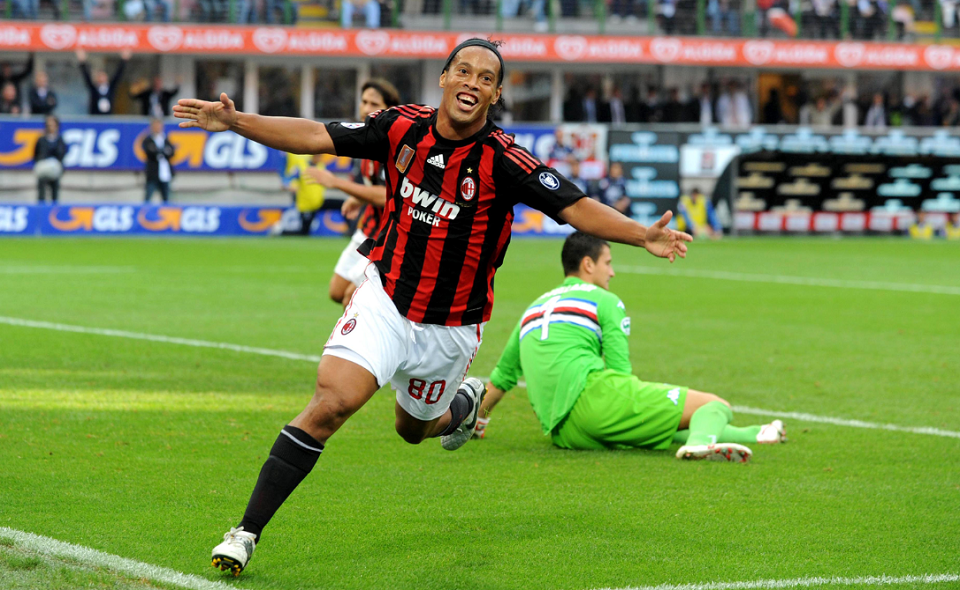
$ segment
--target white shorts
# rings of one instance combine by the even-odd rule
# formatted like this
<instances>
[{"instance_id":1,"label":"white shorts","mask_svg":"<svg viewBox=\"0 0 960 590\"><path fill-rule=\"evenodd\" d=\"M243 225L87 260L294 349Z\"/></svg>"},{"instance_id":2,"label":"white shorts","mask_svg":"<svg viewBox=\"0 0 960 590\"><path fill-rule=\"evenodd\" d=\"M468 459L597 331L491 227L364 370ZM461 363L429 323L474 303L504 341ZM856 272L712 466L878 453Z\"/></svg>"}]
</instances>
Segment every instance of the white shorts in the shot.
<instances>
[{"instance_id":1,"label":"white shorts","mask_svg":"<svg viewBox=\"0 0 960 590\"><path fill-rule=\"evenodd\" d=\"M483 324L460 326L444 326L412 322L400 314L382 286L381 277L375 265L367 264L366 279L355 292L343 315L337 322L322 354L335 356L362 366L375 376L380 387L389 382L397 393L397 402L409 415L420 420L427 421L443 416L466 375L482 341Z\"/></svg>"},{"instance_id":2,"label":"white shorts","mask_svg":"<svg viewBox=\"0 0 960 590\"><path fill-rule=\"evenodd\" d=\"M369 262L367 258L356 251L359 247L367 238L361 231L357 230L353 235L348 245L343 251L340 256L334 270L335 274L340 276L358 286L364 281L364 270Z\"/></svg>"}]
</instances>

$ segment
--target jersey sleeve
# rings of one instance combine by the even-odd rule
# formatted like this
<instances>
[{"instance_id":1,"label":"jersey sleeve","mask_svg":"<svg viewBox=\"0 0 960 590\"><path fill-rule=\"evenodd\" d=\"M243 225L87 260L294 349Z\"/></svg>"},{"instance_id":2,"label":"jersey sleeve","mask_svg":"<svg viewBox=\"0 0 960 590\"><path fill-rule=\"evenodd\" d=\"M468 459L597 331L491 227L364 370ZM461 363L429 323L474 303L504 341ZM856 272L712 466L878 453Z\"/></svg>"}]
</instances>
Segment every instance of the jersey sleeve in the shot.
<instances>
[{"instance_id":1,"label":"jersey sleeve","mask_svg":"<svg viewBox=\"0 0 960 590\"><path fill-rule=\"evenodd\" d=\"M632 374L632 367L629 355L630 318L626 315L625 306L619 298L612 294L605 298L598 307L599 321L602 331L602 351L605 362L606 368L627 374Z\"/></svg>"},{"instance_id":2,"label":"jersey sleeve","mask_svg":"<svg viewBox=\"0 0 960 590\"><path fill-rule=\"evenodd\" d=\"M396 109L389 109L371 114L363 123L341 122L334 122L326 124L326 128L333 142L337 156L343 156L355 158L364 158L382 162L386 160L389 149L389 132L390 128L400 115Z\"/></svg>"},{"instance_id":3,"label":"jersey sleeve","mask_svg":"<svg viewBox=\"0 0 960 590\"><path fill-rule=\"evenodd\" d=\"M520 358L520 324L519 321L509 338L506 346L494 370L491 375L490 380L493 385L504 392L511 390L516 385L523 373Z\"/></svg>"},{"instance_id":4,"label":"jersey sleeve","mask_svg":"<svg viewBox=\"0 0 960 590\"><path fill-rule=\"evenodd\" d=\"M559 217L559 212L586 196L578 187L553 168L548 167L523 148L511 143L505 150L499 161L502 177L510 183L510 191L515 192L518 201L546 214L559 223L565 223Z\"/></svg>"}]
</instances>

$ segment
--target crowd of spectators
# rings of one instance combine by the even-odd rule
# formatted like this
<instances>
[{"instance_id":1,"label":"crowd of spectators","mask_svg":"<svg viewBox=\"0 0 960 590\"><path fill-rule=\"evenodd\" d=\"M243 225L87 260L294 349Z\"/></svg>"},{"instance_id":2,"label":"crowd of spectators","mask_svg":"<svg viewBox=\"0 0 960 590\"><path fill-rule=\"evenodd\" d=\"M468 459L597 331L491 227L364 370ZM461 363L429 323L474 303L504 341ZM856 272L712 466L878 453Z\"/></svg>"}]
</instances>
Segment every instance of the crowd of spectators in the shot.
<instances>
[{"instance_id":1,"label":"crowd of spectators","mask_svg":"<svg viewBox=\"0 0 960 590\"><path fill-rule=\"evenodd\" d=\"M158 21L167 22L174 21L215 22L243 24L261 22L269 24L294 24L297 19L298 7L302 2L291 0L123 0L48 0L43 4L38 0L7 0L6 14L12 19L35 20L41 19L99 21L151 22ZM2 14L4 4L0 2L0 14ZM334 0L320 0L327 3Z\"/></svg>"},{"instance_id":2,"label":"crowd of spectators","mask_svg":"<svg viewBox=\"0 0 960 590\"><path fill-rule=\"evenodd\" d=\"M51 88L48 73L37 70L25 100L21 93L21 84L34 70L35 60L32 54L22 67L8 62L0 64L0 114L17 115L45 115L44 130L34 146L33 169L37 180L38 202L45 203L48 198L54 205L58 201L60 181L64 171L63 161L67 153L67 147L60 133L60 122L54 113L59 103L56 92ZM163 203L169 202L170 184L174 173L170 161L174 153L174 147L164 133L163 117L169 117L172 100L179 91L179 82L173 88L164 88L161 77L155 77L152 82L140 80L130 85L129 98L139 102L141 114L151 116L150 130L140 145L146 157L145 172L145 202L149 202L153 193L159 191ZM76 56L78 67L88 91L87 114L93 116L107 116L115 114L117 96L131 52L127 50L120 54L121 59L112 76L102 69L90 67L85 50L76 50Z\"/></svg>"},{"instance_id":3,"label":"crowd of spectators","mask_svg":"<svg viewBox=\"0 0 960 590\"><path fill-rule=\"evenodd\" d=\"M638 85L632 89L629 98L625 98L621 88L615 86L606 97L600 97L595 86L579 87L575 86L570 89L563 105L563 120L567 122L626 123L694 123L735 127L747 126L754 122L753 104L743 84L737 80L730 80L720 85L720 93L715 93L713 84L703 83L696 93L682 91L678 86L662 89L650 86L643 95Z\"/></svg>"},{"instance_id":4,"label":"crowd of spectators","mask_svg":"<svg viewBox=\"0 0 960 590\"><path fill-rule=\"evenodd\" d=\"M0 114L25 115L47 115L54 114L59 104L58 95L51 86L48 74L44 71L37 71L25 97L22 92L23 81L34 72L34 57L32 53L23 66L8 62L0 63ZM126 65L132 54L128 49L120 54L120 60L111 77L103 68L91 68L85 51L80 49L75 52L78 68L88 92L87 114L97 116L116 114L117 94L125 73ZM175 87L165 88L161 77L155 76L151 82L145 79L136 80L129 85L129 98L140 103L140 114L157 118L169 117L172 100L179 92L179 79Z\"/></svg>"},{"instance_id":5,"label":"crowd of spectators","mask_svg":"<svg viewBox=\"0 0 960 590\"><path fill-rule=\"evenodd\" d=\"M796 124L813 127L861 127L871 129L905 126L932 127L957 127L960 123L960 88L945 89L935 96L924 93L905 93L901 95L890 91L859 94L851 87L840 90L832 88L815 94L800 92L786 99L778 92L772 91L762 109L759 122L763 124ZM783 110L782 105L788 100L793 108ZM796 110L797 116L793 117L784 113Z\"/></svg>"},{"instance_id":6,"label":"crowd of spectators","mask_svg":"<svg viewBox=\"0 0 960 590\"><path fill-rule=\"evenodd\" d=\"M767 89L760 97L741 79L729 79L714 83L702 83L697 88L675 86L665 87L631 85L626 92L619 86L601 88L588 83L571 82L562 107L562 121L569 122L624 124L639 123L676 123L742 128L755 124L772 125L785 124L815 127L863 127L876 129L899 126L960 126L960 86L946 86L937 93L881 91L858 91L854 86L833 82ZM121 87L139 108L122 114L139 114L155 118L169 117L171 105L180 91L180 79L173 86L165 86L160 76L132 81L127 85L122 85L130 52L123 52L111 74L101 68L91 68L85 51L77 50L77 63L88 91L87 113L94 116L117 114L117 95ZM32 56L24 63L0 63L0 114L25 115L55 115L59 102L57 92L45 71L34 72L34 60ZM261 100L261 111L266 114L296 114L294 96L279 82L264 84L270 90ZM24 82L32 73L34 82L24 89ZM283 109L276 105L281 98L287 106Z\"/></svg>"},{"instance_id":7,"label":"crowd of spectators","mask_svg":"<svg viewBox=\"0 0 960 590\"><path fill-rule=\"evenodd\" d=\"M495 16L498 8L503 19L532 17L534 30L546 31L551 10L554 17L595 20L602 18L613 23L655 22L657 30L638 28L641 33L726 35L791 36L832 39L847 38L862 39L909 38L915 31L914 22L939 20L940 29L947 34L958 34L958 0L755 0L749 3L739 0L501 0L302 0L6 0L6 16L15 19L97 20L114 21L190 21L203 22L293 24L298 21L300 9L308 7L314 18L340 23L344 27L377 28L424 15L440 15L449 10L461 16Z\"/></svg>"},{"instance_id":8,"label":"crowd of spectators","mask_svg":"<svg viewBox=\"0 0 960 590\"><path fill-rule=\"evenodd\" d=\"M891 91L858 94L854 87L839 88L834 84L826 84L819 88L798 89L794 87L770 89L761 101L741 80L732 79L715 84L703 83L696 89L675 87L661 88L649 86L644 92L635 86L624 100L622 89L615 87L602 97L594 86L571 87L563 104L563 122L618 123L689 123L711 126L744 128L753 124L774 125L784 124L816 127L863 127L876 129L901 126L929 126L960 127L960 87L946 88L936 95L924 93L905 93L901 95Z\"/></svg>"}]
</instances>

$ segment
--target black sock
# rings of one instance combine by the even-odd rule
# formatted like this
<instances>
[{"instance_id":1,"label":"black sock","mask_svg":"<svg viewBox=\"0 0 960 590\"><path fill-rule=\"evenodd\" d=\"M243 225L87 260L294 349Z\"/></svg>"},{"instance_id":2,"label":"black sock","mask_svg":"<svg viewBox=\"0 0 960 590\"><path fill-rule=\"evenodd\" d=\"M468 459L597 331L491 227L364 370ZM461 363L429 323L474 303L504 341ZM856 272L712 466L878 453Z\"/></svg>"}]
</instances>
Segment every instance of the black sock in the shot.
<instances>
[{"instance_id":1,"label":"black sock","mask_svg":"<svg viewBox=\"0 0 960 590\"><path fill-rule=\"evenodd\" d=\"M262 530L287 498L312 469L320 456L324 446L301 429L288 425L282 430L271 450L270 454L261 471L242 520L238 526L242 526L244 531L254 533L259 541Z\"/></svg>"},{"instance_id":2,"label":"black sock","mask_svg":"<svg viewBox=\"0 0 960 590\"><path fill-rule=\"evenodd\" d=\"M450 408L452 414L450 423L444 431L440 433L440 436L445 436L454 432L473 409L473 401L465 392L458 391L451 403Z\"/></svg>"}]
</instances>

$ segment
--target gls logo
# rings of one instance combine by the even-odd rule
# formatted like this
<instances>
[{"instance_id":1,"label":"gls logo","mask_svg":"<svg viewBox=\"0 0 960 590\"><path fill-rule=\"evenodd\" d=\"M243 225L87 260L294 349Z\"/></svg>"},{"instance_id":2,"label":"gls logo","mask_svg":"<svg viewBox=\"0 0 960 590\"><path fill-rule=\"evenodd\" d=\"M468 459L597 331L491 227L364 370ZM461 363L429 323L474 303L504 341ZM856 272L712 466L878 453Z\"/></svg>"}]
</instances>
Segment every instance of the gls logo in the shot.
<instances>
[{"instance_id":1,"label":"gls logo","mask_svg":"<svg viewBox=\"0 0 960 590\"><path fill-rule=\"evenodd\" d=\"M135 207L130 206L102 206L98 207L55 207L51 209L48 219L51 226L62 232L69 232L81 230L99 232L125 232L130 230L134 224Z\"/></svg>"},{"instance_id":2,"label":"gls logo","mask_svg":"<svg viewBox=\"0 0 960 590\"><path fill-rule=\"evenodd\" d=\"M418 209L412 206L408 206L407 214L419 221L435 226L439 226L441 219L451 221L456 218L460 211L460 206L444 200L419 188L404 178L401 187L401 196L405 199L412 199L413 203L426 209L432 213Z\"/></svg>"},{"instance_id":3,"label":"gls logo","mask_svg":"<svg viewBox=\"0 0 960 590\"><path fill-rule=\"evenodd\" d=\"M117 144L120 138L120 131L116 129L97 130L92 128L82 129L75 128L63 131L64 142L68 145L68 151L63 162L64 167L107 168L116 162L119 154Z\"/></svg>"},{"instance_id":4,"label":"gls logo","mask_svg":"<svg viewBox=\"0 0 960 590\"><path fill-rule=\"evenodd\" d=\"M19 233L26 229L28 222L28 211L27 207L0 207L0 233Z\"/></svg>"}]
</instances>

